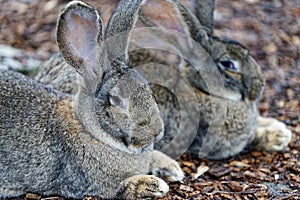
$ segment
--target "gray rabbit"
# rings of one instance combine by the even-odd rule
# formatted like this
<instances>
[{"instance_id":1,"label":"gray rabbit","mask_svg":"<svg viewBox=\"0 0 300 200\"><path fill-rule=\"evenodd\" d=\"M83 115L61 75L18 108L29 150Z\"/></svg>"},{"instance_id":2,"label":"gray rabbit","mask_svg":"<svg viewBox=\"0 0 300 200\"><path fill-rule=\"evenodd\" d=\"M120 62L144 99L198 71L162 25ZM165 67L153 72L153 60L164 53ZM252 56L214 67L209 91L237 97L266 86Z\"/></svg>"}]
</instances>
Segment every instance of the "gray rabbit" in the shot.
<instances>
[{"instance_id":1,"label":"gray rabbit","mask_svg":"<svg viewBox=\"0 0 300 200\"><path fill-rule=\"evenodd\" d=\"M150 0L142 9L140 18L146 26L152 27L169 28L185 34L193 39L192 43L184 38L171 36L153 32L147 33L143 31L139 34L133 35L129 56L130 66L137 67L146 63L158 63L169 65L178 70L180 75L186 78L193 88L197 97L199 105L199 120L198 133L189 149L190 153L200 157L205 156L211 159L222 159L239 153L248 145L257 150L279 151L286 147L290 141L292 134L284 124L273 118L265 118L258 115L257 103L264 86L264 79L260 67L244 46L234 40L221 39L213 34L213 22L214 0L208 1L182 1L186 4L176 0L164 1ZM194 131L189 126L185 127L184 132L178 133L181 119L180 115L182 106L171 90L154 84L152 88L164 122L165 133L163 139L156 143L155 147L162 150L176 135ZM72 93L78 91L74 83L75 77L68 79L63 77L76 75L67 64L65 69L52 67L61 62L54 59L44 65L37 74L36 79L64 91ZM206 57L210 57L212 64L208 66L216 68L223 81L223 85L213 85L215 89L220 87L221 93L216 93L209 89L201 77L206 76L206 80L217 78L201 73L190 66L197 64L204 65L208 63L202 63ZM181 53L189 55L190 60L184 60L166 55L165 51L154 52L144 47L149 44L157 43L159 47L172 46ZM149 81L154 73L146 70L139 70ZM197 52L196 44L202 46L206 53ZM190 139L188 135L177 146L185 145L190 142L183 141ZM162 78L167 77L165 73L157 71ZM189 94L184 94L186 99L193 99ZM192 116L183 120L192 120Z\"/></svg>"},{"instance_id":2,"label":"gray rabbit","mask_svg":"<svg viewBox=\"0 0 300 200\"><path fill-rule=\"evenodd\" d=\"M181 75L185 77L193 87L198 98L200 113L200 117L198 133L189 149L191 153L201 157L205 156L212 159L220 159L235 155L240 152L248 145L257 150L275 151L279 151L286 147L291 140L292 134L281 121L271 118L267 118L259 116L257 108L257 104L264 87L264 79L260 67L245 47L236 41L225 39L221 39L213 34L213 22L214 0L206 1L184 1L185 4L178 0L169 0L173 5L173 10L167 0L162 7L165 12L160 10L155 12L166 13L168 20L161 15L155 13L151 13L142 12L142 18L145 24L149 26L158 26L163 25L184 33L194 40L190 44L188 40L181 39L177 44L171 44L172 38L163 36L156 34L167 45L172 45L184 54L187 50L190 55L190 60L186 60L184 64L175 60L168 60L169 64L174 66L179 70ZM202 61L203 53L197 51L197 44L201 45L211 57L216 66L223 81L223 85L214 85L214 88L221 88L222 93L216 93L210 90L201 76L207 76L201 73L190 66L197 65L197 60ZM177 112L179 107L176 103L170 104L164 100L158 101L160 110L162 106L166 114ZM156 86L154 89L156 99L175 99L166 96L173 96L162 87ZM147 52L150 62L158 63L164 63L167 61L160 54ZM144 62L139 58L146 54L145 49L142 51L136 51L132 60L137 66ZM178 126L178 123L174 117L169 117L165 123L174 126ZM174 138L174 131L166 132L164 138ZM163 3L156 0L152 0L152 6ZM207 77L207 79L212 79L217 77ZM148 74L143 75L148 79ZM144 11L148 7L143 7ZM168 126L164 128L168 131ZM141 42L140 46L145 45ZM221 123L217 123L219 119ZM162 21L162 18L167 21Z\"/></svg>"},{"instance_id":3,"label":"gray rabbit","mask_svg":"<svg viewBox=\"0 0 300 200\"><path fill-rule=\"evenodd\" d=\"M63 9L58 20L57 33L57 42L64 60L74 69L77 89L76 94L71 95L44 85L21 74L6 70L0 70L0 168L0 197L12 197L21 195L27 192L38 193L42 195L58 195L70 198L82 198L86 196L98 196L102 198L146 199L164 196L168 190L168 186L163 180L152 175L146 175L150 170L158 167L154 154L166 159L170 158L158 152L153 151L153 143L161 138L163 134L163 122L148 81L140 74L126 65L129 33L137 21L139 8L145 2L141 0L126 1L122 0L112 14L105 30L100 16L94 7L79 1L72 1Z\"/></svg>"}]
</instances>

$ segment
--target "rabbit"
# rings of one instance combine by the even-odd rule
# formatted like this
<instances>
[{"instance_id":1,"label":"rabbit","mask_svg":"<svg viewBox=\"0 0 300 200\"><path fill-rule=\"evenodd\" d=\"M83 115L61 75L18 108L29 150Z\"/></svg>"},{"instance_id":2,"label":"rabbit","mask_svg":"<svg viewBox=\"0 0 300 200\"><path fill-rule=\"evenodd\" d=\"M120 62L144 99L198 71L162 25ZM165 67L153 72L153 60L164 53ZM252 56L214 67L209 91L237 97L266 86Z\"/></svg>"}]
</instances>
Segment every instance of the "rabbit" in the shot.
<instances>
[{"instance_id":1,"label":"rabbit","mask_svg":"<svg viewBox=\"0 0 300 200\"><path fill-rule=\"evenodd\" d=\"M45 85L61 92L70 94L75 95L79 91L78 77L75 69L70 65L66 62L61 54L56 54L41 65L37 73L34 77L34 79ZM160 167L156 164L151 164L148 172L156 175L163 174L168 181L172 182L181 181L184 177L184 173L178 163L170 157L159 152L154 151L151 162L160 163ZM104 16L107 20L108 11L111 11L113 6L118 3L116 1L112 1L108 3L104 1L101 8L100 6L100 11ZM133 63L129 59L128 64ZM150 167L154 165L156 167ZM130 55L130 52L127 53Z\"/></svg>"},{"instance_id":2,"label":"rabbit","mask_svg":"<svg viewBox=\"0 0 300 200\"><path fill-rule=\"evenodd\" d=\"M163 136L163 123L149 83L140 73L126 65L130 32L137 20L139 8L146 1L138 0L127 1L122 0L113 12L105 30L99 14L95 8L80 1L72 1L62 10L57 23L57 41L62 57L71 68L75 70L78 90L73 95L60 91L15 72L7 70L0 70L0 169L0 198L17 197L27 192L36 193L44 196L57 195L67 198L83 198L87 196L95 196L107 199L146 199L162 197L168 192L168 185L161 179L153 175L147 175L152 163L156 163L153 154L157 154L153 149L153 143Z\"/></svg>"},{"instance_id":3,"label":"rabbit","mask_svg":"<svg viewBox=\"0 0 300 200\"><path fill-rule=\"evenodd\" d=\"M291 140L292 134L290 130L286 128L285 124L273 118L260 117L257 108L257 104L264 87L265 81L260 67L255 60L250 54L248 49L238 42L232 40L219 38L213 34L213 20L214 0L206 1L184 1L185 4L178 0L169 0L174 8L172 12L169 5L160 6L167 10L169 21L161 22L162 16L155 16L155 14L142 12L142 18L145 24L152 26L163 25L184 33L195 41L191 44L186 41L183 42L184 47L173 44L179 51L185 53L187 46L192 60L187 60L184 66L180 65L173 60L168 61L179 70L181 75L185 77L193 87L198 98L200 113L200 118L198 132L192 144L189 148L188 152L199 157L205 156L210 159L222 159L234 156L250 145L252 149L268 151L280 151L284 149ZM215 93L209 89L203 80L199 75L204 76L190 66L197 64L197 60L205 60L201 51L197 56L197 48L193 45L196 43L200 44L212 59L216 66L224 82L224 85L214 85L215 88L225 88L221 93ZM160 109L162 106L167 113L174 113L174 108L179 106L174 104L168 107L168 103L162 101L158 101ZM159 87L153 91L157 99L165 99L167 92L161 92L166 89ZM161 63L166 61L158 54L152 55L152 62ZM142 61L139 60L139 52L137 52L136 59L132 59L136 65L140 65ZM171 39L162 35L157 34L166 43L170 43ZM169 124L177 124L176 120L169 118ZM174 138L167 135L175 133L173 132L165 132L165 137ZM163 3L153 0L152 5ZM215 123L223 117L223 123ZM156 10L155 12L163 13L165 12ZM148 79L147 74L142 74ZM169 12L175 13L170 16ZM193 10L196 16L190 11Z\"/></svg>"},{"instance_id":4,"label":"rabbit","mask_svg":"<svg viewBox=\"0 0 300 200\"><path fill-rule=\"evenodd\" d=\"M129 56L129 65L135 68L150 81L152 72L137 69L137 66L147 63L158 63L169 65L178 70L181 75L186 78L193 88L198 99L199 124L196 138L186 133L195 131L188 126L183 128L184 132L179 132L181 107L176 96L171 91L159 85L152 84L152 88L164 122L165 133L163 138L156 144L154 148L165 152L164 147L178 135L182 134L187 136L177 143L178 147L189 144L186 140L193 140L188 152L199 157L205 156L210 159L222 159L234 156L250 145L252 149L271 151L279 151L284 149L291 140L292 134L283 123L275 119L260 117L257 108L257 104L264 87L264 79L260 67L244 46L236 41L219 38L213 34L213 22L214 0L206 1L182 1L186 4L176 0L164 1L150 0L141 10L140 18L144 25L171 29L185 34L194 40L193 45L182 37L178 38L167 37L160 33L156 33L154 38L143 30L140 35L132 34ZM224 86L215 83L214 87L223 89L221 93L215 93L207 88L206 84L195 69L191 65L203 64L206 56L211 58L211 67L216 68L224 81ZM163 51L154 52L144 47L153 43L154 40L162 50L166 46L172 46L181 53L190 54L190 59L183 60L168 56ZM52 75L54 69L50 70L46 67L41 69L36 78L42 82L51 83L56 87L67 87L60 78ZM202 46L208 55L198 52L195 43ZM184 94L186 99L192 99L190 95ZM74 84L70 83L68 87L74 89ZM158 71L159 76L168 76ZM182 148L174 148L170 151L175 151ZM190 117L184 120L190 120L196 117ZM195 15L188 9L189 7ZM210 78L208 74L206 80Z\"/></svg>"}]
</instances>

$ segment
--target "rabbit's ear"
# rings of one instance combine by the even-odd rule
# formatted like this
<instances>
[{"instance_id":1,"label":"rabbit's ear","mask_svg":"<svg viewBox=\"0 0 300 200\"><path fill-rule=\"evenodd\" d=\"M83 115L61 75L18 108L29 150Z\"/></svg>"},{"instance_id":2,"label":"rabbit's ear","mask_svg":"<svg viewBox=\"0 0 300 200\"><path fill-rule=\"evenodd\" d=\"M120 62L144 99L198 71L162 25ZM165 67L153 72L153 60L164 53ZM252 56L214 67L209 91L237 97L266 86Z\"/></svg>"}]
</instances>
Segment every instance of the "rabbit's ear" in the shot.
<instances>
[{"instance_id":1,"label":"rabbit's ear","mask_svg":"<svg viewBox=\"0 0 300 200\"><path fill-rule=\"evenodd\" d=\"M214 14L215 4L215 0L204 0L206 1L199 0L201 1L195 0L182 0L182 1L190 11L192 11L197 18L201 24L203 26L207 28L208 29L208 33L209 35L213 35L213 26Z\"/></svg>"},{"instance_id":2,"label":"rabbit's ear","mask_svg":"<svg viewBox=\"0 0 300 200\"><path fill-rule=\"evenodd\" d=\"M95 72L97 65L97 59L99 48L98 48L103 38L103 24L101 19L96 9L91 6L79 1L72 1L63 9L60 15L57 26L57 42L61 52L66 62L72 66L81 74L83 73L83 67L88 67Z\"/></svg>"},{"instance_id":3,"label":"rabbit's ear","mask_svg":"<svg viewBox=\"0 0 300 200\"><path fill-rule=\"evenodd\" d=\"M205 49L209 51L211 47L211 39L210 30L201 24L195 15L190 11L188 7L194 7L195 5L187 0L182 1L187 5L184 5L181 1L177 0L169 0L165 1L157 0L149 0L147 4L142 8L141 19L144 24L149 27L156 27L169 29L180 32L200 43ZM180 39L180 43L185 43L185 46L191 46L191 41L183 41Z\"/></svg>"},{"instance_id":4,"label":"rabbit's ear","mask_svg":"<svg viewBox=\"0 0 300 200\"><path fill-rule=\"evenodd\" d=\"M190 0L187 2L185 2L187 6L195 15L200 22L202 26L204 26L208 28L208 33L211 35L213 35L213 14L215 6L215 0Z\"/></svg>"},{"instance_id":5,"label":"rabbit's ear","mask_svg":"<svg viewBox=\"0 0 300 200\"><path fill-rule=\"evenodd\" d=\"M128 60L128 49L131 29L134 27L138 18L138 13L141 5L145 3L145 0L122 0L112 14L109 20L105 34L105 47L107 48L108 58L111 61L118 59L118 61L122 62L127 64Z\"/></svg>"},{"instance_id":6,"label":"rabbit's ear","mask_svg":"<svg viewBox=\"0 0 300 200\"><path fill-rule=\"evenodd\" d=\"M168 29L186 34L190 34L188 33L186 28L180 17L178 17L177 13L174 6L169 1L155 0L148 0L146 5L141 8L141 12L140 17L141 21L147 26L151 27L155 27Z\"/></svg>"},{"instance_id":7,"label":"rabbit's ear","mask_svg":"<svg viewBox=\"0 0 300 200\"><path fill-rule=\"evenodd\" d=\"M211 39L212 35L208 34L210 33L210 31L207 27L203 26L197 18L192 12L192 11L185 6L180 0L168 0L173 3L175 7L178 14L186 24L187 27L190 33L190 35L193 39L201 44L206 50L210 51L211 45Z\"/></svg>"}]
</instances>

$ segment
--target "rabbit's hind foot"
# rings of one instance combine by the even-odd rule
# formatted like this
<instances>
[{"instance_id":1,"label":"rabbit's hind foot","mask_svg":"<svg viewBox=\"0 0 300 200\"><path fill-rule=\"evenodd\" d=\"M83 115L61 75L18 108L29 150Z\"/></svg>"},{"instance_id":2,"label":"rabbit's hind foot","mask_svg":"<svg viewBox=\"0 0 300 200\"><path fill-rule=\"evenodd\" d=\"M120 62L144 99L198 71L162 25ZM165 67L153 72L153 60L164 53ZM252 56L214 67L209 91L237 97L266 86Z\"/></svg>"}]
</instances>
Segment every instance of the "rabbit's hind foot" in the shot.
<instances>
[{"instance_id":1,"label":"rabbit's hind foot","mask_svg":"<svg viewBox=\"0 0 300 200\"><path fill-rule=\"evenodd\" d=\"M161 179L152 175L137 175L129 178L125 180L124 184L124 188L122 194L121 193L122 199L140 199L138 200L146 199L161 198L165 196L169 189L168 185Z\"/></svg>"},{"instance_id":2,"label":"rabbit's hind foot","mask_svg":"<svg viewBox=\"0 0 300 200\"><path fill-rule=\"evenodd\" d=\"M267 118L259 116L258 118L257 116L257 126L256 130L255 137L252 142L255 149L259 150L268 151L280 151L282 150L288 145L292 138L292 132L288 129L287 128L285 124L273 118Z\"/></svg>"}]
</instances>

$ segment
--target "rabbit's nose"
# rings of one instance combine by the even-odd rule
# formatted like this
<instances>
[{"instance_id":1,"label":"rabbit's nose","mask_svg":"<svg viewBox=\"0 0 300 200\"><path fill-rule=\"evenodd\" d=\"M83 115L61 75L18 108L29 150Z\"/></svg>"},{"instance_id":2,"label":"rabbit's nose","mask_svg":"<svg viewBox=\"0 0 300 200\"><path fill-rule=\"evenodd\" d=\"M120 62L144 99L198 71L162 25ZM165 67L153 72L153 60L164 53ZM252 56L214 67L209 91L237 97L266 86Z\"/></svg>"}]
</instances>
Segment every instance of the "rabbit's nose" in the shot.
<instances>
[{"instance_id":1,"label":"rabbit's nose","mask_svg":"<svg viewBox=\"0 0 300 200\"><path fill-rule=\"evenodd\" d=\"M253 78L251 82L251 85L249 93L249 99L250 101L254 101L259 98L262 92L264 85L264 81L260 80L262 79L257 78Z\"/></svg>"},{"instance_id":2,"label":"rabbit's nose","mask_svg":"<svg viewBox=\"0 0 300 200\"><path fill-rule=\"evenodd\" d=\"M138 121L138 126L144 127L142 126L148 126L151 122L151 121L150 117L145 117L145 119L144 119L139 122Z\"/></svg>"}]
</instances>

